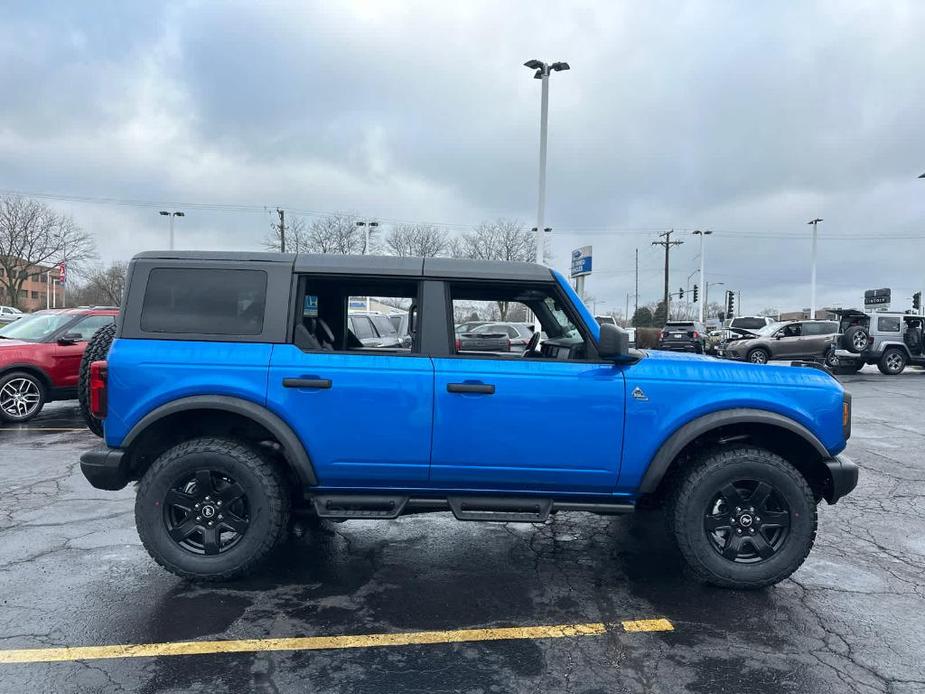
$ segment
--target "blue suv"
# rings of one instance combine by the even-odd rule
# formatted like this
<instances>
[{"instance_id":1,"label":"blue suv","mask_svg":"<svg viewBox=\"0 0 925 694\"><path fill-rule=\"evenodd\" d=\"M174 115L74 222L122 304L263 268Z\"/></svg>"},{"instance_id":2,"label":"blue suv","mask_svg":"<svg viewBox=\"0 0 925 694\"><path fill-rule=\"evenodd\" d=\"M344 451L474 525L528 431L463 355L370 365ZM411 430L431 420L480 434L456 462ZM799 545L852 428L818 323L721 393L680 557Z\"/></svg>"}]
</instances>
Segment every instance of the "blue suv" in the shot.
<instances>
[{"instance_id":1,"label":"blue suv","mask_svg":"<svg viewBox=\"0 0 925 694\"><path fill-rule=\"evenodd\" d=\"M149 252L132 259L119 325L88 350L88 409L103 422L105 445L81 456L82 472L94 487L115 490L137 480L136 523L142 542L156 562L179 576L204 580L228 580L253 570L285 537L291 512L298 511L324 519L393 519L403 514L448 511L460 520L542 523L557 512L626 513L643 506L664 506L671 533L694 575L721 587L754 588L779 582L798 568L814 544L819 500L833 503L856 487L858 469L841 454L850 435L851 399L834 377L816 365L768 366L725 362L697 355L629 350L626 333L612 324L599 326L562 276L541 265L434 258L229 253ZM467 351L455 339L454 324L474 314L489 321L528 316L539 324L522 353ZM370 347L349 329L353 310L406 315L411 341L396 346Z\"/></svg>"}]
</instances>

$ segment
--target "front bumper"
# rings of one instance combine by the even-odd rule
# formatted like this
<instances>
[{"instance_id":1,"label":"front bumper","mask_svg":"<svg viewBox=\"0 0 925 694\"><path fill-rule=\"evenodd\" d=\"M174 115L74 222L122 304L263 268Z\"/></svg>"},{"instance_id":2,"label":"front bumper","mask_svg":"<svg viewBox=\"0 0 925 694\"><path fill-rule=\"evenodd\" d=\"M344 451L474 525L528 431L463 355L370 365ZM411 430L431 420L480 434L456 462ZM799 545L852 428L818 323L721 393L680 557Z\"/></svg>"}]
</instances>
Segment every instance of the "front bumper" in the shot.
<instances>
[{"instance_id":1,"label":"front bumper","mask_svg":"<svg viewBox=\"0 0 925 694\"><path fill-rule=\"evenodd\" d=\"M830 483L824 491L823 496L829 504L834 504L840 499L854 490L858 482L859 468L851 459L843 455L839 455L824 462L829 471Z\"/></svg>"},{"instance_id":2,"label":"front bumper","mask_svg":"<svg viewBox=\"0 0 925 694\"><path fill-rule=\"evenodd\" d=\"M119 490L125 487L130 479L125 451L108 447L104 445L85 452L81 457L81 470L83 474L93 487L105 490Z\"/></svg>"}]
</instances>

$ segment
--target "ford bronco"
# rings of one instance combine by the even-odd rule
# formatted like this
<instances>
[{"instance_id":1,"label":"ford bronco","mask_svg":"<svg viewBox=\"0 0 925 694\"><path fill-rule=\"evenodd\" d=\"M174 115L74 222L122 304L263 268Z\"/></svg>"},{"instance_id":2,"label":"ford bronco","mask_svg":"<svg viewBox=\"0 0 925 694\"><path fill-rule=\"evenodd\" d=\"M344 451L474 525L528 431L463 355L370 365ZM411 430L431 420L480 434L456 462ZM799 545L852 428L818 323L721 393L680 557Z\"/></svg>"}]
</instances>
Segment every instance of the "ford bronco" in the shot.
<instances>
[{"instance_id":1,"label":"ford bronco","mask_svg":"<svg viewBox=\"0 0 925 694\"><path fill-rule=\"evenodd\" d=\"M627 513L639 506L663 505L671 534L694 575L721 587L754 588L779 582L799 567L814 544L819 501L833 503L856 487L858 468L841 454L851 431L851 398L830 374L809 364L758 366L693 355L629 349L625 332L611 324L599 325L561 275L541 265L437 258L223 253L148 252L131 261L123 307L111 346L91 345L87 399L93 416L102 421L106 444L81 456L82 472L94 487L115 490L137 480L135 518L142 542L155 561L179 576L204 580L228 580L253 570L285 537L291 512L298 510L320 519L393 519L411 513L450 511L458 520L542 523L559 512ZM454 339L454 315L490 315L500 307L530 310L541 325L521 354L467 351ZM409 346L369 347L350 332L348 308L369 298L410 312ZM520 445L524 431L532 432L533 446Z\"/></svg>"}]
</instances>

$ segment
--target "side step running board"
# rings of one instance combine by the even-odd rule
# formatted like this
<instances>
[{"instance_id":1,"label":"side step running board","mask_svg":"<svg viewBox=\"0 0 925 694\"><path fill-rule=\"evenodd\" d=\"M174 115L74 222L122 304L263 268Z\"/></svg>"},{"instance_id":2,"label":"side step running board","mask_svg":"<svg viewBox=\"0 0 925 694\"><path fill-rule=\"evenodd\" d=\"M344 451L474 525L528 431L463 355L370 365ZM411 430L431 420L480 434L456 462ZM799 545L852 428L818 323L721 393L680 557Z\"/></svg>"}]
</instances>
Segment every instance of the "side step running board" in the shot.
<instances>
[{"instance_id":1,"label":"side step running board","mask_svg":"<svg viewBox=\"0 0 925 694\"><path fill-rule=\"evenodd\" d=\"M555 501L549 498L535 497L469 496L435 497L415 497L390 495L350 494L324 494L309 496L318 517L336 519L394 519L403 514L444 511L450 510L458 520L479 521L544 523L551 513L562 511L579 511L612 515L633 512L635 507L633 503L615 503L608 500L600 501Z\"/></svg>"},{"instance_id":2,"label":"side step running board","mask_svg":"<svg viewBox=\"0 0 925 694\"><path fill-rule=\"evenodd\" d=\"M322 518L355 519L393 519L401 515L408 501L408 496L352 495L318 495L311 498L318 516Z\"/></svg>"},{"instance_id":3,"label":"side step running board","mask_svg":"<svg viewBox=\"0 0 925 694\"><path fill-rule=\"evenodd\" d=\"M448 497L447 501L453 513L457 520L542 523L546 521L553 505L552 499L522 497L518 498L494 497L462 496L464 497Z\"/></svg>"}]
</instances>

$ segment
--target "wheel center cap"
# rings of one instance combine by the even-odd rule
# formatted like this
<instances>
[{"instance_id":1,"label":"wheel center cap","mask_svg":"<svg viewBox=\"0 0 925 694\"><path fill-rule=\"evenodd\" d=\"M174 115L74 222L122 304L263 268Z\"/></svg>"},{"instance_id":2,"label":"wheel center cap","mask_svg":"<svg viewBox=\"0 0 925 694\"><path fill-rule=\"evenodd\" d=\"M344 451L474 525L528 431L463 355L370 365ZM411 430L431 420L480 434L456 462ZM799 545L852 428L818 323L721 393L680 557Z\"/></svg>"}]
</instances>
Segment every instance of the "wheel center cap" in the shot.
<instances>
[{"instance_id":1,"label":"wheel center cap","mask_svg":"<svg viewBox=\"0 0 925 694\"><path fill-rule=\"evenodd\" d=\"M207 505L202 508L201 514L206 518L212 518L215 514L215 509L212 505Z\"/></svg>"},{"instance_id":2,"label":"wheel center cap","mask_svg":"<svg viewBox=\"0 0 925 694\"><path fill-rule=\"evenodd\" d=\"M746 528L751 526L753 522L753 518L750 514L746 513L739 516L739 523L742 527L746 527Z\"/></svg>"}]
</instances>

